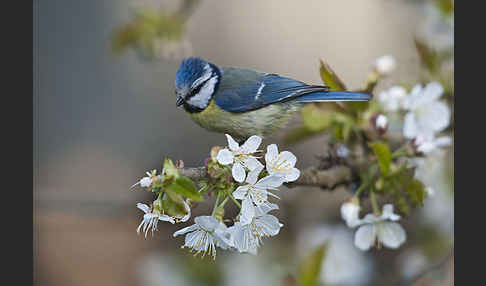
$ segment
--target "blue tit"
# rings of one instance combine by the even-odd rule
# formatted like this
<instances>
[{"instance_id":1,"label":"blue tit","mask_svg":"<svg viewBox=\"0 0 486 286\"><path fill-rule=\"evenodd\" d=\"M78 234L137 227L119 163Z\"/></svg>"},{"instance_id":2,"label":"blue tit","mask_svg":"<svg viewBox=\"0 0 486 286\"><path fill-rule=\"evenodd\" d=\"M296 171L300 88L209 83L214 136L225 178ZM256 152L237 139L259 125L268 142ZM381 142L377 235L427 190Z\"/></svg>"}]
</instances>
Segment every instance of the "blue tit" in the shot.
<instances>
[{"instance_id":1,"label":"blue tit","mask_svg":"<svg viewBox=\"0 0 486 286\"><path fill-rule=\"evenodd\" d=\"M274 74L260 72L248 69L232 67L220 67L199 58L188 58L183 60L176 75L175 84L175 92L178 97L175 105L182 106L192 119L200 126L211 131L229 134L237 140L242 141L253 135L264 137L284 127L290 120L295 113L307 103L316 102L343 101L368 101L373 96L364 93L340 91L330 91L328 86L308 85L299 81Z\"/></svg>"}]
</instances>

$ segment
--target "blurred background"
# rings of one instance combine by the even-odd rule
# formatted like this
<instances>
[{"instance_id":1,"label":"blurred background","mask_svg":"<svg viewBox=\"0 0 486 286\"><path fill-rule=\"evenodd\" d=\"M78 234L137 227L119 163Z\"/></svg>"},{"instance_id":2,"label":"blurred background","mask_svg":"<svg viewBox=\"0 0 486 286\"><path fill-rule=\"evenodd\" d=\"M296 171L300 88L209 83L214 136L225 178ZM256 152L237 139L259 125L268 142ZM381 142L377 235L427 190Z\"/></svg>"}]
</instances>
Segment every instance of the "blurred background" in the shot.
<instances>
[{"instance_id":1,"label":"blurred background","mask_svg":"<svg viewBox=\"0 0 486 286\"><path fill-rule=\"evenodd\" d=\"M290 285L300 263L316 246L325 241L330 242L321 276L322 285L451 285L453 233L453 180L446 170L452 162L452 150L424 164L423 169L435 171L422 176L436 191L425 203L425 208L416 210L402 222L408 234L407 242L397 251L385 249L362 252L353 245L353 230L346 228L339 215L340 203L349 196L345 189L324 192L316 188L282 188L279 218L285 225L279 236L266 240L258 256L242 255L219 251L217 260L194 258L185 250L180 249L183 239L173 239L171 233L185 225L160 224L158 232L146 239L135 232L143 214L135 207L137 202L148 202L153 197L148 193L128 189L149 170L161 167L164 157L184 160L186 166L202 166L211 146L225 144L225 136L208 132L194 124L182 109L176 108L173 84L177 69L183 57L197 56L222 66L240 66L287 76L312 84L320 84L319 59L325 59L351 88L360 88L377 57L389 54L397 59L397 70L379 85L377 90L385 89L398 81L417 83L420 73L419 57L414 42L416 35L427 39L439 49L453 47L453 24L441 24L441 16L436 4L444 1L358 0L260 1L256 0L234 1L90 0L78 1L56 0L40 0L35 2L34 12L36 89L34 112L34 256L36 285ZM315 154L325 153L326 137L321 136L294 146L284 147L298 156L297 167L303 168L316 164ZM148 18L162 14L171 28L162 40L133 27L138 16ZM210 204L200 204L192 213L197 216L208 212ZM281 143L282 134L276 134L263 143Z\"/></svg>"}]
</instances>

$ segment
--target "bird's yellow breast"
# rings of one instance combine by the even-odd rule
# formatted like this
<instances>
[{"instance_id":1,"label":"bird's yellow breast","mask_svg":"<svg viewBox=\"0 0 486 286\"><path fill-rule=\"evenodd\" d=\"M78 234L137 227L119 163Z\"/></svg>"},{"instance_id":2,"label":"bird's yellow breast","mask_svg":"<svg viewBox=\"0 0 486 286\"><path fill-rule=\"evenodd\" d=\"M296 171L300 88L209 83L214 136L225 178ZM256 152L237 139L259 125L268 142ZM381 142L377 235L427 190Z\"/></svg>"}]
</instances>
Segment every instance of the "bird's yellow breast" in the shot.
<instances>
[{"instance_id":1,"label":"bird's yellow breast","mask_svg":"<svg viewBox=\"0 0 486 286\"><path fill-rule=\"evenodd\" d=\"M211 131L229 134L236 138L243 139L250 137L252 135L266 136L285 126L291 118L294 113L299 110L300 105L284 103L273 104L256 110L240 113L236 113L228 112L220 108L211 100L210 104L203 111L196 113L190 113L190 118L202 127Z\"/></svg>"}]
</instances>

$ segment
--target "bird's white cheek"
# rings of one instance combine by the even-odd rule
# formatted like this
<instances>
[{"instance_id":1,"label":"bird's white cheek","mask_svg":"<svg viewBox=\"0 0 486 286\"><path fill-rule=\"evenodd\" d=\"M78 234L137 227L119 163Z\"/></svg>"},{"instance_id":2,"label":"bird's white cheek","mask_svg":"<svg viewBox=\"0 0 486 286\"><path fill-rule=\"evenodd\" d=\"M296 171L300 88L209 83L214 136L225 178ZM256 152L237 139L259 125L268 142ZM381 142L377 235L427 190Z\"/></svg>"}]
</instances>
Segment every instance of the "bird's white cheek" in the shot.
<instances>
[{"instance_id":1,"label":"bird's white cheek","mask_svg":"<svg viewBox=\"0 0 486 286\"><path fill-rule=\"evenodd\" d=\"M204 85L197 94L188 99L187 101L190 105L203 109L208 105L218 80L218 76L214 76L204 84Z\"/></svg>"}]
</instances>

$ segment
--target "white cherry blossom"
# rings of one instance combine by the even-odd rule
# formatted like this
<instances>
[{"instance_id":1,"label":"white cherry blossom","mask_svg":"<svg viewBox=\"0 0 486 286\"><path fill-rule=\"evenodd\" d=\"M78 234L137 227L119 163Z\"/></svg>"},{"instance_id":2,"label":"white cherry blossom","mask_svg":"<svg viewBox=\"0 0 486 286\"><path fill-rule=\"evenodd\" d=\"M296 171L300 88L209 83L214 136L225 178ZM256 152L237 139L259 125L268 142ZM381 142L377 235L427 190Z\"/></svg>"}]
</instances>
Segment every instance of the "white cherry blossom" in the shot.
<instances>
[{"instance_id":1,"label":"white cherry blossom","mask_svg":"<svg viewBox=\"0 0 486 286\"><path fill-rule=\"evenodd\" d=\"M361 220L359 229L355 232L354 242L355 246L364 251L369 250L375 243L377 240L379 245L381 244L389 248L395 249L401 246L406 240L406 233L402 226L396 222L400 219L399 215L393 213L393 205L387 203L383 208L382 216L376 216L373 214L368 214Z\"/></svg>"},{"instance_id":2,"label":"white cherry blossom","mask_svg":"<svg viewBox=\"0 0 486 286\"><path fill-rule=\"evenodd\" d=\"M233 177L236 181L241 183L245 180L246 174L245 168L251 171L264 166L253 155L257 150L262 141L261 137L254 135L247 139L241 146L229 135L225 134L227 138L228 144L229 149L224 149L220 150L218 154L216 159L220 164L225 165L233 164L232 169L232 173Z\"/></svg>"},{"instance_id":3,"label":"white cherry blossom","mask_svg":"<svg viewBox=\"0 0 486 286\"><path fill-rule=\"evenodd\" d=\"M240 253L247 252L256 255L261 242L264 237L274 236L278 234L283 224L280 223L276 217L267 213L278 208L277 204L268 204L255 207L255 215L249 223L245 224L241 222L237 222L227 230L231 233L233 245Z\"/></svg>"},{"instance_id":4,"label":"white cherry blossom","mask_svg":"<svg viewBox=\"0 0 486 286\"><path fill-rule=\"evenodd\" d=\"M208 252L214 259L216 255L216 246L226 249L232 246L232 242L228 233L226 225L225 225L212 216L199 216L194 219L195 224L192 225L175 232L172 236L185 235L185 243L183 247L188 247L197 254L202 253L204 257Z\"/></svg>"},{"instance_id":5,"label":"white cherry blossom","mask_svg":"<svg viewBox=\"0 0 486 286\"><path fill-rule=\"evenodd\" d=\"M241 223L245 225L250 223L256 214L256 206L261 206L267 204L269 204L267 200L269 195L278 198L277 196L267 190L275 190L284 183L284 178L279 175L269 175L257 181L261 169L257 169L249 173L246 180L247 184L239 187L233 192L233 196L237 199L242 200L241 214L240 219Z\"/></svg>"},{"instance_id":6,"label":"white cherry blossom","mask_svg":"<svg viewBox=\"0 0 486 286\"><path fill-rule=\"evenodd\" d=\"M425 141L431 141L435 134L445 129L450 124L450 108L443 102L439 101L439 99L443 93L443 87L437 82L432 82L423 87L420 85L416 85L411 92L404 104L405 107L409 112L405 115L403 132L405 137L412 139L420 136L424 138Z\"/></svg>"},{"instance_id":7,"label":"white cherry blossom","mask_svg":"<svg viewBox=\"0 0 486 286\"><path fill-rule=\"evenodd\" d=\"M296 163L297 159L295 155L288 151L278 152L277 144L272 144L267 147L267 152L265 155L266 169L270 175L276 174L284 177L285 182L291 182L297 180L300 175L300 171L294 167Z\"/></svg>"},{"instance_id":8,"label":"white cherry blossom","mask_svg":"<svg viewBox=\"0 0 486 286\"><path fill-rule=\"evenodd\" d=\"M152 229L152 235L155 230L157 230L157 225L159 220L163 221L167 221L173 224L175 223L175 219L167 215L158 213L153 207L149 207L148 205L140 203L137 203L137 207L145 213L141 222L137 229L137 233L140 233L141 229L145 233L145 237L147 237L148 231Z\"/></svg>"}]
</instances>

